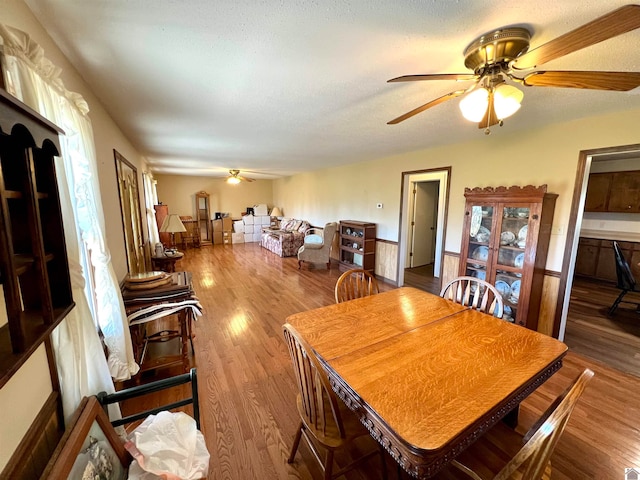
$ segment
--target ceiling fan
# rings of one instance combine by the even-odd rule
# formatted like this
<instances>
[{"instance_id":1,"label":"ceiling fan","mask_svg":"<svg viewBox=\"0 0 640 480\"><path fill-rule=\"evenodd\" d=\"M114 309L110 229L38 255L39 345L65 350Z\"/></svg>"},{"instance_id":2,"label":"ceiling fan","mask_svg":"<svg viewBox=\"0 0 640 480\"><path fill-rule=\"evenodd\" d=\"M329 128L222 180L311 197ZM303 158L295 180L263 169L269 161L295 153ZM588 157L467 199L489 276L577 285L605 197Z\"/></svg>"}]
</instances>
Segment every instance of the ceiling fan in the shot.
<instances>
[{"instance_id":1,"label":"ceiling fan","mask_svg":"<svg viewBox=\"0 0 640 480\"><path fill-rule=\"evenodd\" d=\"M254 182L255 180L251 178L240 176L240 170L234 169L232 169L228 171L230 175L227 177L226 182L232 184L238 184L242 182Z\"/></svg>"},{"instance_id":2,"label":"ceiling fan","mask_svg":"<svg viewBox=\"0 0 640 480\"><path fill-rule=\"evenodd\" d=\"M517 27L503 28L478 37L464 50L465 64L474 73L454 74L426 74L401 76L387 81L392 83L431 80L476 81L471 86L448 93L408 112L388 122L388 124L396 124L439 104L464 95L460 103L460 108L464 117L478 123L478 128L485 129L486 134L490 133L490 127L497 124L502 125L503 119L513 114L519 109L524 93L506 82L532 86L574 88L621 91L627 91L640 86L640 72L572 71L533 71L537 66L576 51L630 31L640 27L640 5L626 5L569 32L536 48L529 50L530 31L525 28Z\"/></svg>"}]
</instances>

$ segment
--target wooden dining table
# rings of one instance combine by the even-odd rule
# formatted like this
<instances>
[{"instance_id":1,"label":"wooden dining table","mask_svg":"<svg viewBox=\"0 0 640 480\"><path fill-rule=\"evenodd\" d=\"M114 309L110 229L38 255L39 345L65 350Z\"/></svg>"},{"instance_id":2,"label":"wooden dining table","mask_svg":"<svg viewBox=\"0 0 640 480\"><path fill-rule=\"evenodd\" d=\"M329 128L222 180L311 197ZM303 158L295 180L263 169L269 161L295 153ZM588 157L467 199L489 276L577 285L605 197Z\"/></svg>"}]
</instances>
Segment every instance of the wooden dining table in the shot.
<instances>
[{"instance_id":1,"label":"wooden dining table","mask_svg":"<svg viewBox=\"0 0 640 480\"><path fill-rule=\"evenodd\" d=\"M568 346L556 339L507 322L411 287L403 287L375 295L291 315L287 320L310 345L327 371L332 388L348 407L356 413L372 435L411 476L419 478L432 477L485 432L517 407L519 403L561 367Z\"/></svg>"}]
</instances>

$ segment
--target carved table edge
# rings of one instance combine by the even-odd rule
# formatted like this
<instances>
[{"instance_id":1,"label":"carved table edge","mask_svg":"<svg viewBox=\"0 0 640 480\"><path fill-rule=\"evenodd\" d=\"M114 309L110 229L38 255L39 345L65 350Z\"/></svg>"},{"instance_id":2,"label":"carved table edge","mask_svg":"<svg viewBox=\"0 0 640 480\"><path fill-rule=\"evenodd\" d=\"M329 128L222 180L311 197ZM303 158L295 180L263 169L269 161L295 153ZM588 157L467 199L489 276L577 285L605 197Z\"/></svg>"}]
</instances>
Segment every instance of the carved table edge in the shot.
<instances>
[{"instance_id":1,"label":"carved table edge","mask_svg":"<svg viewBox=\"0 0 640 480\"><path fill-rule=\"evenodd\" d=\"M355 413L373 438L378 441L397 463L411 476L415 478L429 478L435 475L461 453L502 419L562 367L562 356L548 367L532 382L526 386L510 400L485 417L473 433L467 436L462 435L457 439L453 441L439 457L429 462L424 462L424 456L414 448L408 445L395 441L396 435L387 427L374 420L376 416L374 412L362 405L360 398L344 383L334 377L329 369L329 380L334 391L343 401L347 407Z\"/></svg>"}]
</instances>

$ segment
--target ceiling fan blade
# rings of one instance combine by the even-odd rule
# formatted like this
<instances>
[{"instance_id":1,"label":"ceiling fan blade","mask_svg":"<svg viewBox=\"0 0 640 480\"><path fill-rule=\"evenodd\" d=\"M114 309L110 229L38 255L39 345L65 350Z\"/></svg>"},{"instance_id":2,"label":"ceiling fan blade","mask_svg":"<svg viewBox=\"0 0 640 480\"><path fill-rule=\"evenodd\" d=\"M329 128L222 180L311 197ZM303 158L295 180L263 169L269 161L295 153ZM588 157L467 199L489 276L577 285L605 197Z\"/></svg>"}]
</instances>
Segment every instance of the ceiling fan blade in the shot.
<instances>
[{"instance_id":1,"label":"ceiling fan blade","mask_svg":"<svg viewBox=\"0 0 640 480\"><path fill-rule=\"evenodd\" d=\"M254 182L255 180L255 179L239 176L237 176L238 179L245 182Z\"/></svg>"},{"instance_id":2,"label":"ceiling fan blade","mask_svg":"<svg viewBox=\"0 0 640 480\"><path fill-rule=\"evenodd\" d=\"M417 75L407 75L394 78L387 81L387 83L404 82L416 81L433 80L453 80L458 81L477 80L480 76L473 74L419 74Z\"/></svg>"},{"instance_id":3,"label":"ceiling fan blade","mask_svg":"<svg viewBox=\"0 0 640 480\"><path fill-rule=\"evenodd\" d=\"M530 69L549 61L630 31L640 27L640 5L626 5L594 20L551 41L520 56L512 62L512 67L517 70Z\"/></svg>"},{"instance_id":4,"label":"ceiling fan blade","mask_svg":"<svg viewBox=\"0 0 640 480\"><path fill-rule=\"evenodd\" d=\"M443 96L429 102L419 107L396 118L386 123L390 125L399 123L409 118L430 108L440 104L464 94L467 90L460 90L451 92Z\"/></svg>"},{"instance_id":5,"label":"ceiling fan blade","mask_svg":"<svg viewBox=\"0 0 640 480\"><path fill-rule=\"evenodd\" d=\"M640 86L640 72L607 72L585 71L538 71L530 74L524 77L523 84L527 86L561 87L566 88L575 88L620 91L628 91Z\"/></svg>"}]
</instances>

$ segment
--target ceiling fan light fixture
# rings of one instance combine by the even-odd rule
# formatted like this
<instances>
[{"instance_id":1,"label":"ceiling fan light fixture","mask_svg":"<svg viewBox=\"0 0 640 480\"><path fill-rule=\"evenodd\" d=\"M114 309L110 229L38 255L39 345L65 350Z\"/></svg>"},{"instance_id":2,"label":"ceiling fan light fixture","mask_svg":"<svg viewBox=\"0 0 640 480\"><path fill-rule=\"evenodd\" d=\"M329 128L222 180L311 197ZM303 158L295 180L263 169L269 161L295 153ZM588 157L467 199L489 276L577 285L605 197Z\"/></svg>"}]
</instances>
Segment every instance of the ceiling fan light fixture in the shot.
<instances>
[{"instance_id":1,"label":"ceiling fan light fixture","mask_svg":"<svg viewBox=\"0 0 640 480\"><path fill-rule=\"evenodd\" d=\"M227 178L226 182L229 184L235 185L241 183L241 180L235 176L232 176Z\"/></svg>"},{"instance_id":2,"label":"ceiling fan light fixture","mask_svg":"<svg viewBox=\"0 0 640 480\"><path fill-rule=\"evenodd\" d=\"M497 86L494 91L494 107L498 119L502 120L514 114L520 109L522 100L524 96L523 92L514 86L505 84L504 83Z\"/></svg>"},{"instance_id":3,"label":"ceiling fan light fixture","mask_svg":"<svg viewBox=\"0 0 640 480\"><path fill-rule=\"evenodd\" d=\"M481 121L485 114L488 107L489 99L489 93L487 89L482 87L475 90L463 97L459 104L460 109L464 118L472 122L477 123Z\"/></svg>"}]
</instances>

